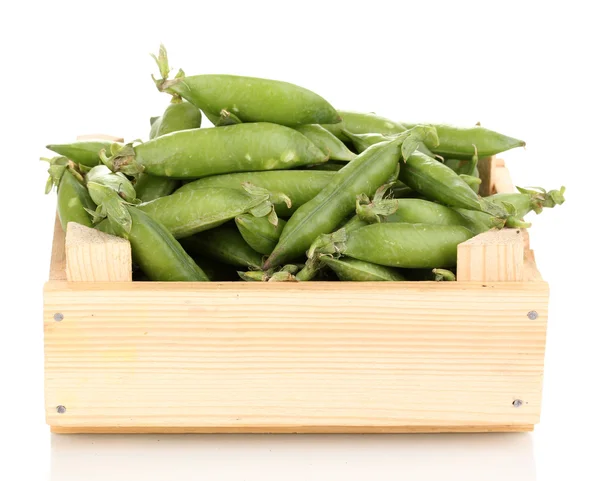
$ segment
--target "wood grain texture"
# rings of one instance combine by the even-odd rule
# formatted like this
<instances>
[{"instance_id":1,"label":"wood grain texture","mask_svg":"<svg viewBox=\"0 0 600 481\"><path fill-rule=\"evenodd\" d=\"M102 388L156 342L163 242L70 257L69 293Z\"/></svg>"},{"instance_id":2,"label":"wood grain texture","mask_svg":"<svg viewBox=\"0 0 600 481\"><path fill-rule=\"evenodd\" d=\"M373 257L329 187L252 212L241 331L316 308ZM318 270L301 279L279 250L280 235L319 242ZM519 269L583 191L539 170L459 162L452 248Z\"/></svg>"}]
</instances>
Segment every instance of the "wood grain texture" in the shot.
<instances>
[{"instance_id":1,"label":"wood grain texture","mask_svg":"<svg viewBox=\"0 0 600 481\"><path fill-rule=\"evenodd\" d=\"M477 281L486 282L509 281L524 281L524 236L521 229L502 229L500 230L491 230L478 235L460 244L457 250L457 281Z\"/></svg>"},{"instance_id":2,"label":"wood grain texture","mask_svg":"<svg viewBox=\"0 0 600 481\"><path fill-rule=\"evenodd\" d=\"M55 220L53 239L52 244L49 280L67 280L66 271L65 237L65 234L62 227L57 213Z\"/></svg>"},{"instance_id":3,"label":"wood grain texture","mask_svg":"<svg viewBox=\"0 0 600 481\"><path fill-rule=\"evenodd\" d=\"M55 428L94 429L198 429L223 432L331 432L347 428L362 432L388 432L416 425L424 429L518 426L532 425L539 421L548 296L546 282L469 283L256 283L72 283L52 281L46 285L44 306L46 397L47 422ZM527 313L533 309L539 313L537 320L528 320ZM55 312L64 314L61 323L53 320ZM518 409L512 405L516 398L524 402ZM67 407L64 414L56 412L59 405Z\"/></svg>"},{"instance_id":4,"label":"wood grain texture","mask_svg":"<svg viewBox=\"0 0 600 481\"><path fill-rule=\"evenodd\" d=\"M112 142L124 142L124 138L105 134L88 134L84 135L80 135L75 138L79 141L92 140L104 140Z\"/></svg>"},{"instance_id":5,"label":"wood grain texture","mask_svg":"<svg viewBox=\"0 0 600 481\"><path fill-rule=\"evenodd\" d=\"M324 433L331 434L416 434L449 433L476 433L499 432L528 432L533 431L535 425L486 425L468 426L463 425L447 426L387 426L383 427L359 426L278 426L228 427L224 428L216 427L87 427L52 427L51 432L58 434L214 434L218 433L233 434L316 434Z\"/></svg>"},{"instance_id":6,"label":"wood grain texture","mask_svg":"<svg viewBox=\"0 0 600 481\"><path fill-rule=\"evenodd\" d=\"M494 184L493 193L511 193L516 191L515 187L508 169L504 166L498 166L495 168L494 179Z\"/></svg>"},{"instance_id":7,"label":"wood grain texture","mask_svg":"<svg viewBox=\"0 0 600 481\"><path fill-rule=\"evenodd\" d=\"M132 262L131 245L127 240L101 232L74 222L68 222L65 246L66 256L66 275L68 281L89 282L100 282L104 281L123 282L132 281Z\"/></svg>"}]
</instances>

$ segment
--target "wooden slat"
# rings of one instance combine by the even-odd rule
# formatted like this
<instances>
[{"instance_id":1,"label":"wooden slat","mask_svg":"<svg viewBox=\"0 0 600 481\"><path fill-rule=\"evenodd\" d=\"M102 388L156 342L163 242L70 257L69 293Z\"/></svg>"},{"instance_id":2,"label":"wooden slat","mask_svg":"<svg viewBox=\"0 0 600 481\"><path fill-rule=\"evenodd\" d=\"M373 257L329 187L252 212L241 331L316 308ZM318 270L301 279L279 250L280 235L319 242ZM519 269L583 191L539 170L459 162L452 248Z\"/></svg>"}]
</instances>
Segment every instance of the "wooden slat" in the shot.
<instances>
[{"instance_id":1,"label":"wooden slat","mask_svg":"<svg viewBox=\"0 0 600 481\"><path fill-rule=\"evenodd\" d=\"M493 230L480 234L458 246L457 271L457 281L465 281L497 282L504 281L524 281L524 237L521 229L503 229L501 230Z\"/></svg>"},{"instance_id":2,"label":"wooden slat","mask_svg":"<svg viewBox=\"0 0 600 481\"><path fill-rule=\"evenodd\" d=\"M74 281L90 282L95 281L100 282L104 281L123 282L132 281L132 262L131 247L128 241L73 222L68 222L66 238L66 268L67 280Z\"/></svg>"},{"instance_id":3,"label":"wooden slat","mask_svg":"<svg viewBox=\"0 0 600 481\"><path fill-rule=\"evenodd\" d=\"M510 175L509 170L505 167L496 167L494 177L494 184L493 193L511 193L516 191L514 184Z\"/></svg>"},{"instance_id":4,"label":"wooden slat","mask_svg":"<svg viewBox=\"0 0 600 481\"><path fill-rule=\"evenodd\" d=\"M408 434L435 433L476 433L499 432L528 432L533 431L535 425L526 424L522 425L481 425L467 426L463 425L449 426L390 426L382 427L360 426L283 426L229 427L225 428L211 427L124 427L120 426L108 427L52 427L51 432L58 434L202 434L213 434L217 433L238 434L260 434L264 433L275 434L297 433L302 434L374 434L385 433Z\"/></svg>"},{"instance_id":5,"label":"wooden slat","mask_svg":"<svg viewBox=\"0 0 600 481\"><path fill-rule=\"evenodd\" d=\"M65 236L65 234L62 228L58 215L56 215L54 229L52 245L49 280L56 280L58 281L67 279L66 272Z\"/></svg>"},{"instance_id":6,"label":"wooden slat","mask_svg":"<svg viewBox=\"0 0 600 481\"><path fill-rule=\"evenodd\" d=\"M45 396L47 423L56 428L91 429L119 428L150 430L199 428L211 432L288 432L292 431L337 432L346 428L363 432L390 432L412 426L437 430L446 427L532 425L539 421L548 296L545 282L475 283L471 282L367 283L160 283L156 282L106 283L49 282L45 289L44 321L45 335ZM527 312L534 310L539 314L535 320L528 319ZM55 322L54 313L62 313L62 322ZM518 409L512 402L518 398L524 402ZM56 411L59 404L67 409L63 414Z\"/></svg>"}]
</instances>

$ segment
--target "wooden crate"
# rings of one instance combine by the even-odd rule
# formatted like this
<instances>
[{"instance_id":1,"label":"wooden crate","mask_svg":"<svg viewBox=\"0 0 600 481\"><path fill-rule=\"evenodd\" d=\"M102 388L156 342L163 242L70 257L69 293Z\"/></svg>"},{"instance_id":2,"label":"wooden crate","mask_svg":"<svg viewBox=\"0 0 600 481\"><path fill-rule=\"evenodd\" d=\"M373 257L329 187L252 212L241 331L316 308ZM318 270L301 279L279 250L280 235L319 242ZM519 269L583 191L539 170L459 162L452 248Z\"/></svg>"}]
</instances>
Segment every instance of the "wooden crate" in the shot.
<instances>
[{"instance_id":1,"label":"wooden crate","mask_svg":"<svg viewBox=\"0 0 600 481\"><path fill-rule=\"evenodd\" d=\"M55 228L50 277L44 291L45 374L45 416L53 432L68 433L308 432L353 433L528 431L539 421L548 308L548 286L539 275L524 229L484 233L458 247L458 282L356 283L330 282L292 283L185 283L131 282L131 258L129 242L70 225L66 238L58 222ZM484 193L515 189L502 160L491 158L480 161Z\"/></svg>"}]
</instances>

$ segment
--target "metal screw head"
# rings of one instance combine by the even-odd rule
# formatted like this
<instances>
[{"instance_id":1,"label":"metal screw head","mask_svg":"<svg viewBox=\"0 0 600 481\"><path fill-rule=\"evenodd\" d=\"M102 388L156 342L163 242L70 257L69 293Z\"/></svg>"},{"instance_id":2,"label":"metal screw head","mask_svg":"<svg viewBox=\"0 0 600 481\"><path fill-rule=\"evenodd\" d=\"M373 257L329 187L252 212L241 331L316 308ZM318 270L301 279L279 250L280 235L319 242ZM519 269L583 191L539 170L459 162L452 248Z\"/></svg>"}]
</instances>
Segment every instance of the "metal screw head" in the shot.
<instances>
[{"instance_id":1,"label":"metal screw head","mask_svg":"<svg viewBox=\"0 0 600 481\"><path fill-rule=\"evenodd\" d=\"M512 404L513 404L514 407L517 408L521 407L523 403L523 401L519 399L515 399Z\"/></svg>"},{"instance_id":2,"label":"metal screw head","mask_svg":"<svg viewBox=\"0 0 600 481\"><path fill-rule=\"evenodd\" d=\"M64 315L61 313L55 313L53 317L54 320L58 322L62 321L64 319Z\"/></svg>"},{"instance_id":3,"label":"metal screw head","mask_svg":"<svg viewBox=\"0 0 600 481\"><path fill-rule=\"evenodd\" d=\"M56 408L57 413L62 414L64 414L66 411L66 407L63 405L58 405Z\"/></svg>"},{"instance_id":4,"label":"metal screw head","mask_svg":"<svg viewBox=\"0 0 600 481\"><path fill-rule=\"evenodd\" d=\"M531 320L536 320L538 318L538 314L537 311L533 310L533 311L528 312L527 317Z\"/></svg>"}]
</instances>

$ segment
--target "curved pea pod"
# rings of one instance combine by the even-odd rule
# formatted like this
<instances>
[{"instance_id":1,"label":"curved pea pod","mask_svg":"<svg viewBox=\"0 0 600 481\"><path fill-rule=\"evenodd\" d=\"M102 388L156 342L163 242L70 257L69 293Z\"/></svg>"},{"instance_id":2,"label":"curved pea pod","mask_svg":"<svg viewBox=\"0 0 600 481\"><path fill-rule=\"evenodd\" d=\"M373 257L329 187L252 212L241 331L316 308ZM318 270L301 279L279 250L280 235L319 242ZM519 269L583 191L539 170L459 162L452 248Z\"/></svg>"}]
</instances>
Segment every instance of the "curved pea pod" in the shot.
<instances>
[{"instance_id":1,"label":"curved pea pod","mask_svg":"<svg viewBox=\"0 0 600 481\"><path fill-rule=\"evenodd\" d=\"M134 186L136 192L136 196L143 202L147 202L169 195L175 191L181 183L178 180L164 177L159 177L148 174L141 174L137 179Z\"/></svg>"},{"instance_id":2,"label":"curved pea pod","mask_svg":"<svg viewBox=\"0 0 600 481\"><path fill-rule=\"evenodd\" d=\"M196 178L225 173L287 169L326 162L327 156L302 134L290 128L270 123L249 123L217 128L184 130L165 135L135 146L128 144L109 158L102 159L111 170L133 175L142 172L158 176L183 179Z\"/></svg>"},{"instance_id":3,"label":"curved pea pod","mask_svg":"<svg viewBox=\"0 0 600 481\"><path fill-rule=\"evenodd\" d=\"M233 266L259 269L262 262L262 255L249 247L235 227L230 225L225 225L209 230L181 240L181 244L188 253L195 257L197 256L208 257L220 262Z\"/></svg>"},{"instance_id":4,"label":"curved pea pod","mask_svg":"<svg viewBox=\"0 0 600 481\"><path fill-rule=\"evenodd\" d=\"M348 163L344 162L329 161L327 162L310 167L306 168L309 170L314 170L327 171L336 172L342 169L342 168Z\"/></svg>"},{"instance_id":5,"label":"curved pea pod","mask_svg":"<svg viewBox=\"0 0 600 481\"><path fill-rule=\"evenodd\" d=\"M505 208L479 197L463 179L446 165L416 150L404 163L400 171L399 179L412 189L431 199L451 207L455 207L486 212L497 217L506 217L508 213Z\"/></svg>"},{"instance_id":6,"label":"curved pea pod","mask_svg":"<svg viewBox=\"0 0 600 481\"><path fill-rule=\"evenodd\" d=\"M94 210L96 207L83 183L83 178L74 165L65 157L56 157L52 159L41 159L50 163L48 181L46 185L46 193L49 193L53 185L57 187L57 211L61 225L66 232L68 222L75 222L92 228L92 221L88 210Z\"/></svg>"},{"instance_id":7,"label":"curved pea pod","mask_svg":"<svg viewBox=\"0 0 600 481\"><path fill-rule=\"evenodd\" d=\"M382 184L389 182L392 177L397 177L398 161L401 155L406 157L413 152L418 141L436 134L426 127L418 127L402 134L393 140L379 143L370 147L337 173L330 184L321 191L318 195L298 209L289 220L283 231L278 244L265 263L265 269L279 265L302 254L319 235L331 232L355 209L357 195L372 196ZM410 144L411 149L405 149L404 143Z\"/></svg>"},{"instance_id":8,"label":"curved pea pod","mask_svg":"<svg viewBox=\"0 0 600 481\"><path fill-rule=\"evenodd\" d=\"M131 242L133 260L152 281L208 281L209 279L164 226L151 217L135 207L119 201L129 219L126 223L118 216L114 216L114 211L107 209L108 218L95 226L101 231L127 239ZM109 196L106 190L111 190L116 195L109 187L103 186L94 182L89 182L88 188L93 198L102 206L104 202Z\"/></svg>"},{"instance_id":9,"label":"curved pea pod","mask_svg":"<svg viewBox=\"0 0 600 481\"><path fill-rule=\"evenodd\" d=\"M533 188L529 189L517 187L519 193L500 193L487 197L488 200L497 205L511 205L513 212L510 213L515 217L520 219L533 210L537 214L541 213L544 208L552 208L565 202L564 196L565 188L564 186L559 190L553 190L547 191L541 188Z\"/></svg>"},{"instance_id":10,"label":"curved pea pod","mask_svg":"<svg viewBox=\"0 0 600 481\"><path fill-rule=\"evenodd\" d=\"M273 203L284 202L289 206L289 200L284 194L273 194L266 190L245 183L244 190L231 189L219 187L181 191L138 206L141 210L151 215L160 222L177 238L183 238L220 225L244 213L251 213L259 217L267 216L272 223L276 225L278 220L274 210Z\"/></svg>"},{"instance_id":11,"label":"curved pea pod","mask_svg":"<svg viewBox=\"0 0 600 481\"><path fill-rule=\"evenodd\" d=\"M320 258L322 262L334 271L340 281L406 281L405 277L395 269L351 258L343 258L337 259L333 257L325 255Z\"/></svg>"},{"instance_id":12,"label":"curved pea pod","mask_svg":"<svg viewBox=\"0 0 600 481\"><path fill-rule=\"evenodd\" d=\"M130 181L121 173L114 173L107 167L103 165L97 165L90 170L85 176L86 183L93 182L109 187L116 192L117 192L120 197L127 202L132 203L136 203L136 192Z\"/></svg>"},{"instance_id":13,"label":"curved pea pod","mask_svg":"<svg viewBox=\"0 0 600 481\"><path fill-rule=\"evenodd\" d=\"M391 223L379 223L363 227L347 234L344 239L340 240L341 235L334 246L329 246L329 250L333 249L340 254L364 261L391 267L416 268L453 267L457 262L457 245L473 237L473 233L465 227L459 226L447 226L423 224Z\"/></svg>"},{"instance_id":14,"label":"curved pea pod","mask_svg":"<svg viewBox=\"0 0 600 481\"><path fill-rule=\"evenodd\" d=\"M161 45L157 61L162 78L155 81L159 90L178 95L195 105L209 116L218 117L222 110L230 111L243 122L271 122L283 125L292 126L307 124L336 123L340 120L337 112L324 98L309 90L290 83L274 80L232 75L207 75L185 76L181 70L173 80L167 80L169 70L166 49Z\"/></svg>"},{"instance_id":15,"label":"curved pea pod","mask_svg":"<svg viewBox=\"0 0 600 481\"><path fill-rule=\"evenodd\" d=\"M93 167L102 163L98 153L103 150L110 151L111 147L114 143L109 141L77 141L66 144L51 144L46 146L46 148L61 155L66 157L74 162L89 167Z\"/></svg>"},{"instance_id":16,"label":"curved pea pod","mask_svg":"<svg viewBox=\"0 0 600 481\"><path fill-rule=\"evenodd\" d=\"M473 192L478 193L482 181L479 177L471 176L473 175L460 174L459 177L470 187Z\"/></svg>"},{"instance_id":17,"label":"curved pea pod","mask_svg":"<svg viewBox=\"0 0 600 481\"><path fill-rule=\"evenodd\" d=\"M317 124L312 124L295 127L295 129L304 135L320 149L330 160L351 161L357 156L348 149L344 143L323 127Z\"/></svg>"},{"instance_id":18,"label":"curved pea pod","mask_svg":"<svg viewBox=\"0 0 600 481\"><path fill-rule=\"evenodd\" d=\"M372 204L362 205L357 206L357 214L360 218L369 222L381 222L396 223L401 222L415 224L415 223L437 225L462 225L467 224L465 220L460 214L448 207L427 200L406 198L404 199L395 199L384 201L391 204L394 208L394 212L387 215L383 215L374 208Z\"/></svg>"},{"instance_id":19,"label":"curved pea pod","mask_svg":"<svg viewBox=\"0 0 600 481\"><path fill-rule=\"evenodd\" d=\"M344 135L347 137L354 147L356 151L360 153L362 152L372 145L392 139L399 134L364 133L362 134L356 134L346 130L343 130ZM418 150L432 157L435 156L423 142L418 142L417 150Z\"/></svg>"},{"instance_id":20,"label":"curved pea pod","mask_svg":"<svg viewBox=\"0 0 600 481\"><path fill-rule=\"evenodd\" d=\"M313 198L332 181L335 172L304 170L289 171L276 171L248 172L218 175L204 178L185 184L175 192L179 193L218 187L243 190L243 183L249 183L272 192L284 192L289 198L291 202L291 208L284 203L280 203L275 206L277 214L283 216L290 216L299 207Z\"/></svg>"},{"instance_id":21,"label":"curved pea pod","mask_svg":"<svg viewBox=\"0 0 600 481\"><path fill-rule=\"evenodd\" d=\"M236 224L240 233L248 245L254 250L264 255L268 255L272 252L278 241L286 222L280 219L275 227L266 217L258 217L248 214L243 214L235 218Z\"/></svg>"},{"instance_id":22,"label":"curved pea pod","mask_svg":"<svg viewBox=\"0 0 600 481\"><path fill-rule=\"evenodd\" d=\"M462 159L471 158L475 153L481 157L488 157L518 147L523 147L527 144L521 140L507 136L480 126L468 127L461 127L445 124L430 124L435 127L440 141L438 146L432 149L433 152L446 158ZM416 124L405 123L404 125L410 128Z\"/></svg>"},{"instance_id":23,"label":"curved pea pod","mask_svg":"<svg viewBox=\"0 0 600 481\"><path fill-rule=\"evenodd\" d=\"M484 212L458 208L452 208L455 211L463 217L463 223L461 224L470 230L476 235L494 229L502 229L507 223L507 219L496 217ZM529 224L522 223L517 227L529 227Z\"/></svg>"},{"instance_id":24,"label":"curved pea pod","mask_svg":"<svg viewBox=\"0 0 600 481\"><path fill-rule=\"evenodd\" d=\"M284 263L302 255L319 235L333 231L340 222L354 210L357 195L361 194L372 195L378 187L388 180L395 171L401 154L400 147L402 139L377 144L368 149L336 174L331 183L321 191L318 195L298 209L289 220L283 231L278 244L265 263L264 268L268 269Z\"/></svg>"},{"instance_id":25,"label":"curved pea pod","mask_svg":"<svg viewBox=\"0 0 600 481\"><path fill-rule=\"evenodd\" d=\"M151 121L150 139L178 131L192 129L201 127L202 115L199 109L188 102L175 99L169 105L161 116Z\"/></svg>"},{"instance_id":26,"label":"curved pea pod","mask_svg":"<svg viewBox=\"0 0 600 481\"><path fill-rule=\"evenodd\" d=\"M373 113L364 113L340 110L338 113L342 119L341 122L322 126L342 141L346 141L350 140L345 131L355 134L367 134L371 133L384 134L398 134L408 130L406 126L392 120L377 115Z\"/></svg>"}]
</instances>

